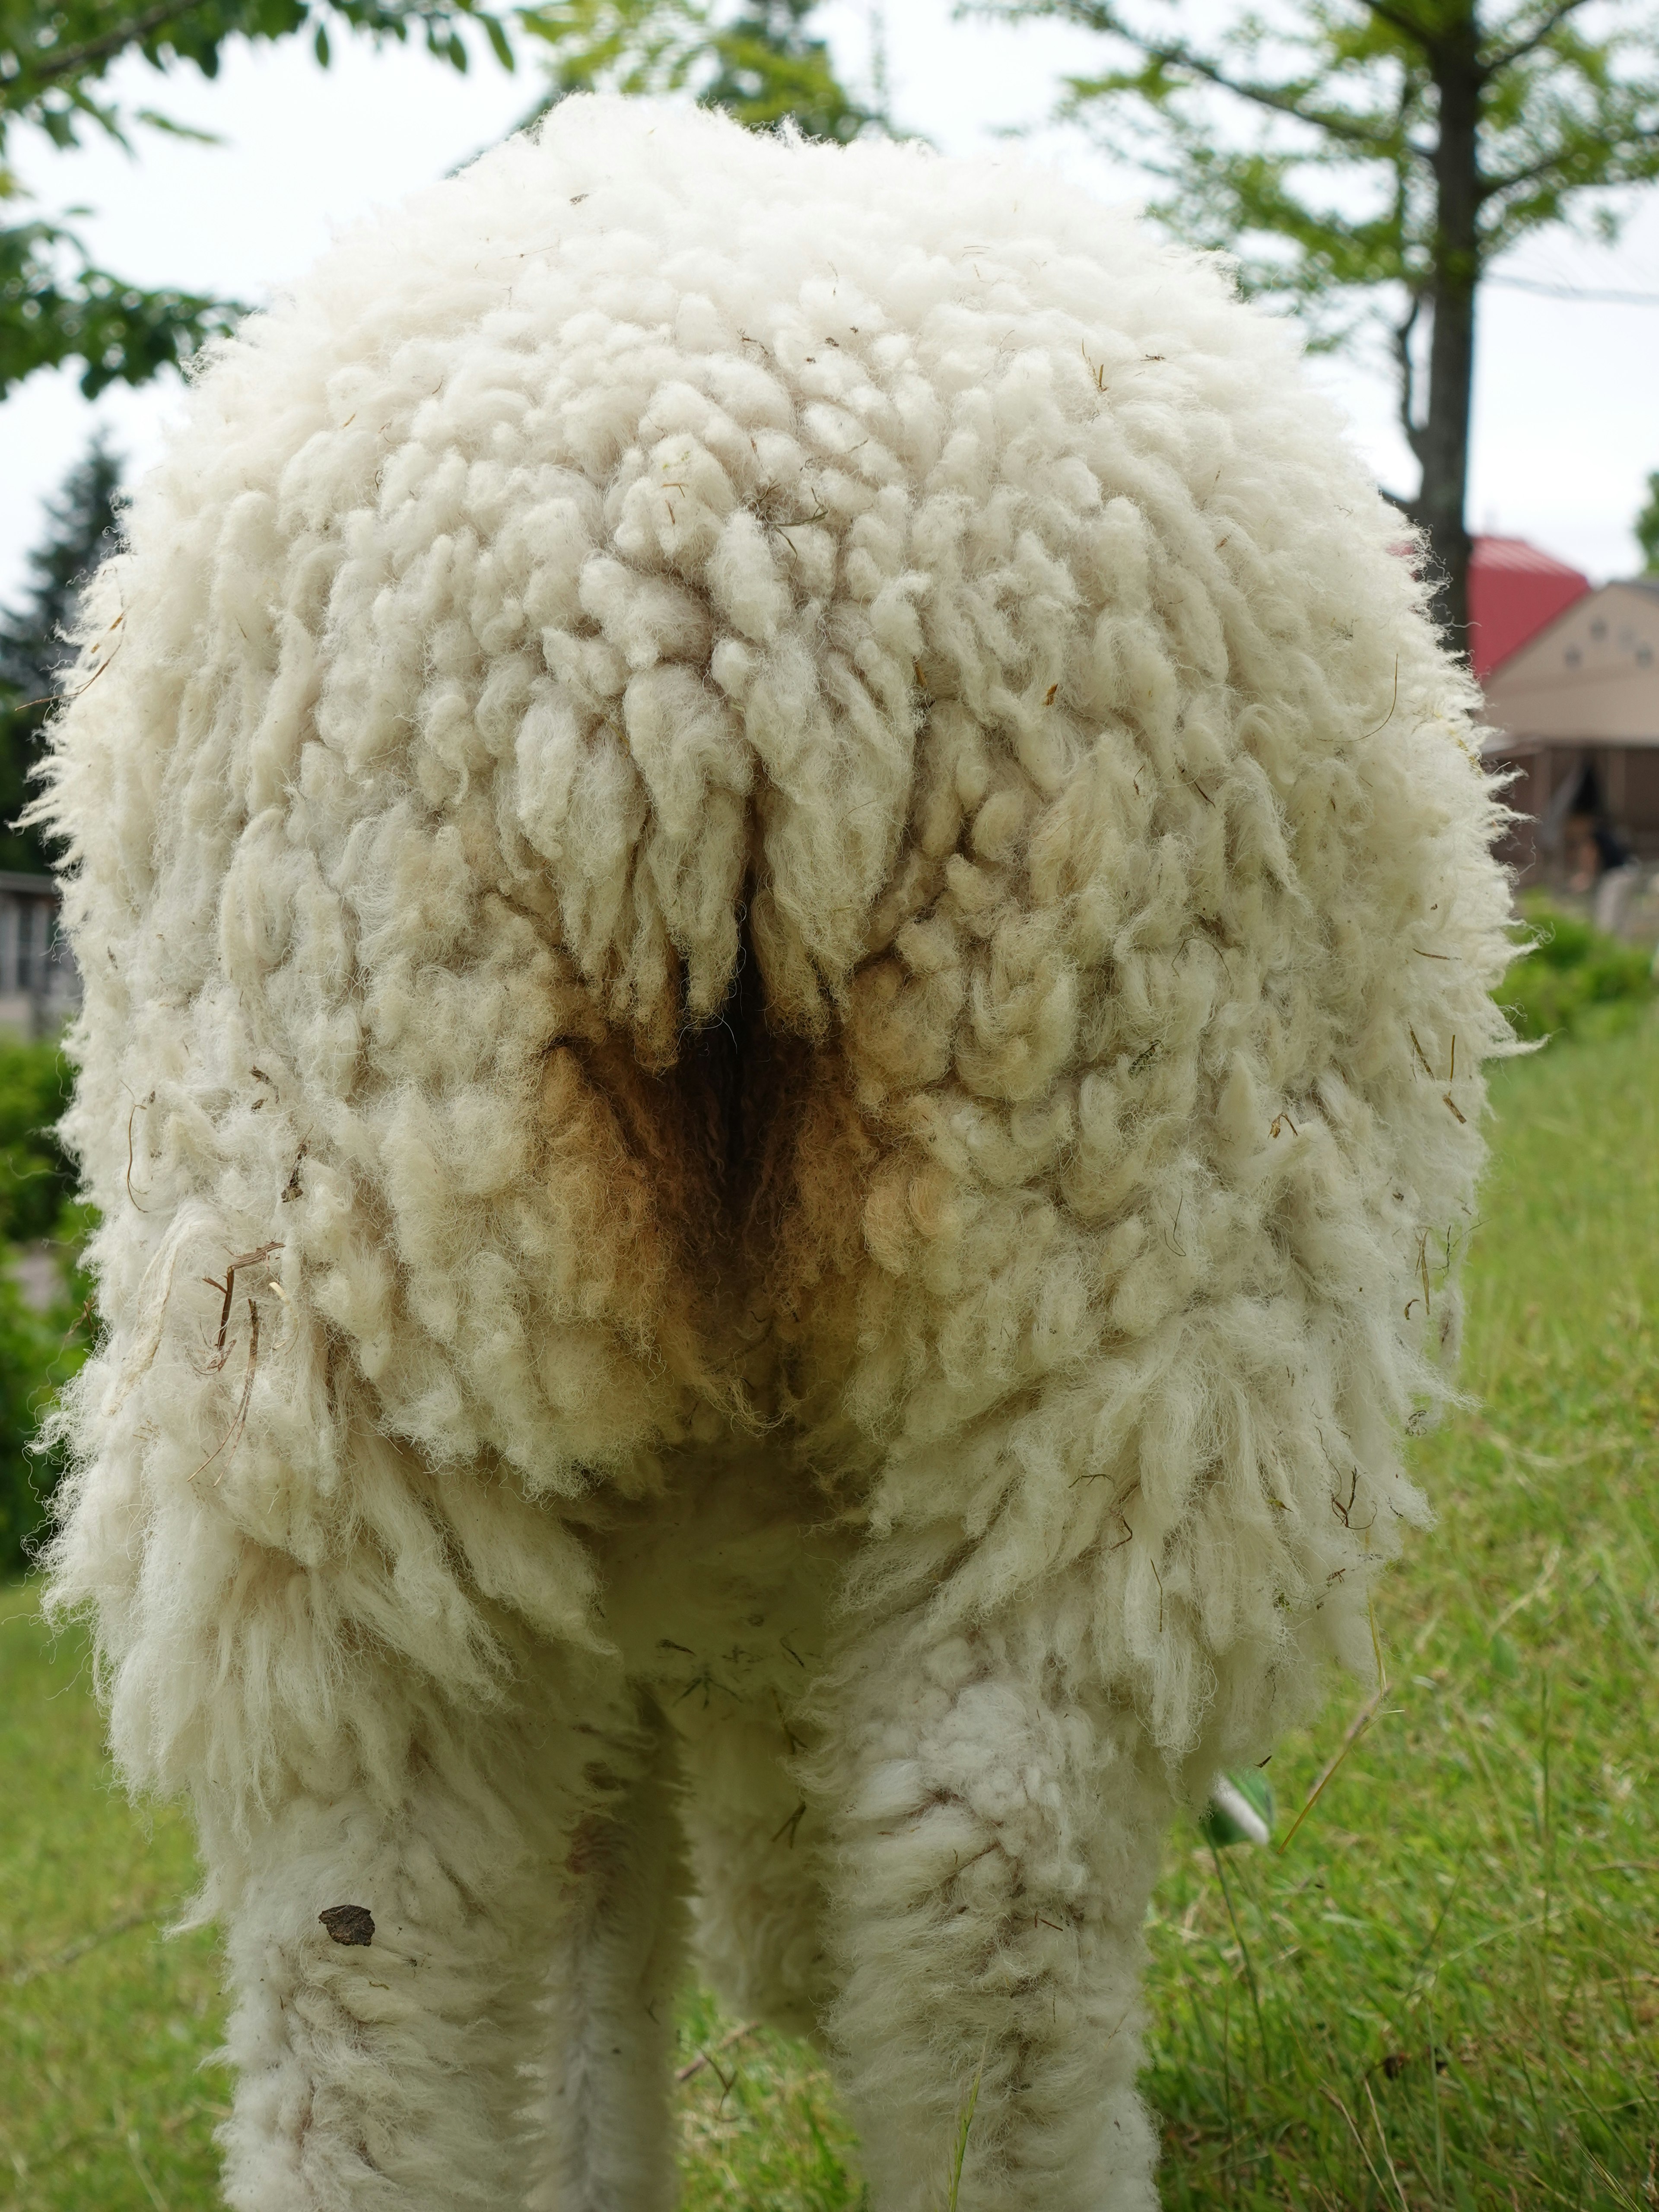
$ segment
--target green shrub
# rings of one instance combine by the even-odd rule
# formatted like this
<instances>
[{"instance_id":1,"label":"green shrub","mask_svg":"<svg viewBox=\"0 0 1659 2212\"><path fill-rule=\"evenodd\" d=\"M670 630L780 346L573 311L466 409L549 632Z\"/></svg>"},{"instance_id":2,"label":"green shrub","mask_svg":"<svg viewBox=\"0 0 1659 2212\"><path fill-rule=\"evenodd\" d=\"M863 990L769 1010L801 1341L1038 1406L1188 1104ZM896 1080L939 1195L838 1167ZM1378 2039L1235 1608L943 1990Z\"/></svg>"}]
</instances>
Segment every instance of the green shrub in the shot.
<instances>
[{"instance_id":1,"label":"green shrub","mask_svg":"<svg viewBox=\"0 0 1659 2212\"><path fill-rule=\"evenodd\" d=\"M56 1389L73 1373L85 1355L84 1308L88 1289L76 1264L89 1224L89 1211L75 1201L75 1172L52 1130L67 1100L72 1074L56 1044L0 1041L0 1572L15 1571L27 1562L28 1545L40 1533L61 1468L57 1455L31 1449ZM50 1243L60 1261L62 1288L46 1311L36 1311L23 1299L15 1270L18 1246Z\"/></svg>"},{"instance_id":2,"label":"green shrub","mask_svg":"<svg viewBox=\"0 0 1659 2212\"><path fill-rule=\"evenodd\" d=\"M61 1217L74 1194L76 1175L52 1130L68 1102L73 1073L57 1045L0 1040L0 1239L20 1243L56 1236L63 1225Z\"/></svg>"},{"instance_id":3,"label":"green shrub","mask_svg":"<svg viewBox=\"0 0 1659 2212\"><path fill-rule=\"evenodd\" d=\"M1522 916L1532 930L1532 940L1508 970L1498 994L1521 1037L1534 1041L1553 1036L1606 1036L1630 1027L1640 1020L1655 1000L1651 957L1646 950L1600 933L1582 918L1558 908L1540 896L1522 900Z\"/></svg>"},{"instance_id":4,"label":"green shrub","mask_svg":"<svg viewBox=\"0 0 1659 2212\"><path fill-rule=\"evenodd\" d=\"M61 1306L40 1314L27 1305L10 1272L0 1273L0 1574L16 1571L27 1563L30 1545L42 1530L62 1465L56 1451L33 1449L40 1422L58 1384L68 1378L85 1354L80 1331L70 1325Z\"/></svg>"}]
</instances>

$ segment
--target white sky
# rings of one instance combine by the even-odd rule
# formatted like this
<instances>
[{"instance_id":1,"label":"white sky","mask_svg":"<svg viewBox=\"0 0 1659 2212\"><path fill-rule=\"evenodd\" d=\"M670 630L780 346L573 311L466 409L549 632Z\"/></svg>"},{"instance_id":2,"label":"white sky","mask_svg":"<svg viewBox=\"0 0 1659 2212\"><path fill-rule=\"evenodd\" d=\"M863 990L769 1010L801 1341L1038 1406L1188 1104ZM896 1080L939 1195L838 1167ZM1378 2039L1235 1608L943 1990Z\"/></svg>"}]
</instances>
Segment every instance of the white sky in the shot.
<instances>
[{"instance_id":1,"label":"white sky","mask_svg":"<svg viewBox=\"0 0 1659 2212\"><path fill-rule=\"evenodd\" d=\"M216 82L125 65L112 88L136 106L152 104L228 142L214 149L142 133L137 161L105 144L68 156L16 143L26 179L48 213L80 203L94 210L76 221L95 258L125 276L260 301L301 273L339 226L422 185L502 135L532 100L538 79L528 66L509 77L482 49L465 77L410 49L372 50L337 38L333 68L320 72L305 45L229 49ZM1536 296L1492 284L1482 296L1470 518L1475 527L1525 536L1601 579L1636 565L1631 523L1659 460L1659 306L1614 306ZM896 117L955 154L987 147L998 125L1041 123L1062 70L1098 66L1098 42L1068 26L953 23L948 0L889 0L886 30ZM32 377L0 407L0 600L14 596L40 522L40 504L82 453L95 421L106 423L134 473L152 459L180 388L173 378L138 392L113 387L89 407L69 371ZM1564 233L1540 234L1504 265L1506 271L1563 285L1659 292L1659 192L1648 192L1618 249L1590 248ZM1357 439L1390 488L1414 489L1415 474L1393 421L1394 392L1379 362L1373 368L1336 359L1316 371L1348 410ZM1032 147L1103 199L1134 198L1141 183L1070 134L1038 130ZM847 77L861 82L869 62L868 11L862 0L833 0L823 18Z\"/></svg>"}]
</instances>

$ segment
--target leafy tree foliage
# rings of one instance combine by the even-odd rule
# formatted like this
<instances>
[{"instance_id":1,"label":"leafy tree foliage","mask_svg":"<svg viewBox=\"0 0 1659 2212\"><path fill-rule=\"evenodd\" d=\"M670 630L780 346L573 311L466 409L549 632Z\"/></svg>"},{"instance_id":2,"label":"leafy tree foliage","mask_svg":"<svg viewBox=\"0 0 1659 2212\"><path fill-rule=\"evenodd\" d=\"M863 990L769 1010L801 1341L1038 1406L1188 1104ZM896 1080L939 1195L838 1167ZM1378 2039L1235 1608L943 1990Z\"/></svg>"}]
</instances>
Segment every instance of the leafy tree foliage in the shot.
<instances>
[{"instance_id":1,"label":"leafy tree foliage","mask_svg":"<svg viewBox=\"0 0 1659 2212\"><path fill-rule=\"evenodd\" d=\"M694 90L702 105L720 107L750 127L765 129L791 119L808 138L847 143L869 126L887 127L879 84L874 106L862 105L841 84L825 41L811 32L817 0L747 0L734 16L722 15L710 0L550 0L549 4L523 13L522 27L552 47L550 94L535 113L574 92L605 88L635 95Z\"/></svg>"},{"instance_id":2,"label":"leafy tree foliage","mask_svg":"<svg viewBox=\"0 0 1659 2212\"><path fill-rule=\"evenodd\" d=\"M99 439L70 475L56 501L48 503L46 540L28 556L29 583L24 603L15 610L0 608L0 869L45 873L52 864L37 828L16 828L16 818L33 794L31 781L58 674L70 655L63 636L73 616L76 592L115 538L120 464Z\"/></svg>"},{"instance_id":3,"label":"leafy tree foliage","mask_svg":"<svg viewBox=\"0 0 1659 2212\"><path fill-rule=\"evenodd\" d=\"M1635 521L1635 533L1643 552L1644 574L1659 575L1659 471L1655 471L1647 478L1648 499Z\"/></svg>"},{"instance_id":4,"label":"leafy tree foliage","mask_svg":"<svg viewBox=\"0 0 1659 2212\"><path fill-rule=\"evenodd\" d=\"M1491 263L1536 228L1568 221L1613 237L1621 212L1608 190L1659 179L1659 15L1648 0L1272 0L1265 12L1239 13L1212 37L1158 0L974 0L979 12L1006 17L1058 17L1101 33L1116 65L1070 81L1063 112L1097 129L1117 153L1128 136L1170 189L1154 210L1188 240L1235 254L1246 289L1282 300L1308 315L1327 343L1352 333L1358 304L1382 287L1397 305L1390 319L1401 425L1422 472L1413 514L1426 526L1443 581L1441 611L1460 636L1466 623L1468 538L1464 522L1476 291ZM1255 128L1231 132L1228 120L1252 117Z\"/></svg>"},{"instance_id":5,"label":"leafy tree foliage","mask_svg":"<svg viewBox=\"0 0 1659 2212\"><path fill-rule=\"evenodd\" d=\"M109 84L115 64L137 54L161 74L186 64L211 79L229 41L271 40L309 33L319 64L330 61L331 25L379 40L420 37L433 54L459 70L468 65L461 24L476 21L507 68L514 58L501 21L473 0L152 0L149 5L106 0L0 0L0 201L26 198L8 156L14 132L41 133L59 151L73 148L89 130L129 147L134 125L201 138L149 106L125 112ZM137 285L92 263L73 230L57 220L37 217L0 228L0 396L34 370L79 360L82 390L90 398L112 382L142 383L233 323L241 309L198 293Z\"/></svg>"},{"instance_id":6,"label":"leafy tree foliage","mask_svg":"<svg viewBox=\"0 0 1659 2212\"><path fill-rule=\"evenodd\" d=\"M175 365L204 342L231 326L238 310L199 294L135 286L91 263L72 232L55 222L34 221L0 230L0 397L33 370L77 360L82 363L79 388L90 399L112 382L142 383L164 368Z\"/></svg>"}]
</instances>

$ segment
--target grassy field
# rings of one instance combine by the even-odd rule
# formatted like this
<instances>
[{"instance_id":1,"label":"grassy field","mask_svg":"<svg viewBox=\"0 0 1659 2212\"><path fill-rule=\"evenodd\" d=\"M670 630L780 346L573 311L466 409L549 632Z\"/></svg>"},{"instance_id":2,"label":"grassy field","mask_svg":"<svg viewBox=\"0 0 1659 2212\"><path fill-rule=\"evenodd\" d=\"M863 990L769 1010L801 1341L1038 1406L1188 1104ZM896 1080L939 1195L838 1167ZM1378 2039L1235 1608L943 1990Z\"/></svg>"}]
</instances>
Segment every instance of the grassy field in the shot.
<instances>
[{"instance_id":1,"label":"grassy field","mask_svg":"<svg viewBox=\"0 0 1659 2212\"><path fill-rule=\"evenodd\" d=\"M1659 1033L1647 1027L1554 1048L1499 1073L1495 1165L1475 1245L1466 1381L1480 1401L1417 1448L1441 1526L1391 1583L1382 1615L1394 1684L1287 1850L1212 1852L1189 1827L1171 1838L1152 1931L1154 2028L1146 2086L1164 2124L1166 2206L1327 2208L1328 2212L1532 2212L1535 2207L1659 2208ZM221 2010L210 1938L163 1939L163 1922L193 1879L188 1840L171 1811L137 1815L110 1790L78 1642L47 1645L26 1588L0 1593L0 2202L28 2212L182 2212L214 2203L211 2129L227 2085L210 2066ZM686 2212L837 2212L859 2204L854 2149L827 2084L803 2052L690 1998L681 2021ZM1320 1725L1282 1747L1271 1767L1284 1830L1367 1702L1363 1688L1340 1684Z\"/></svg>"}]
</instances>

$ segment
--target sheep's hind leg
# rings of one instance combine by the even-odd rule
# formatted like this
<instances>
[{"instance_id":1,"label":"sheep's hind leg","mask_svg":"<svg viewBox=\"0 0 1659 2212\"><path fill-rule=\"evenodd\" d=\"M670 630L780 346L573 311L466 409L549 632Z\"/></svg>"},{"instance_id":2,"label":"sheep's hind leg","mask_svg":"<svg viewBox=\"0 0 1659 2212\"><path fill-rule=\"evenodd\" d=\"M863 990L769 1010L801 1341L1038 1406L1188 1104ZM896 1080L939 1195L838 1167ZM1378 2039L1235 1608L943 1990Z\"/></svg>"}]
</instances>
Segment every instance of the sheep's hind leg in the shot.
<instances>
[{"instance_id":1,"label":"sheep's hind leg","mask_svg":"<svg viewBox=\"0 0 1659 2212\"><path fill-rule=\"evenodd\" d=\"M630 1741L611 1747L595 1739L586 1772L605 1794L572 1831L564 1860L565 1882L543 2009L551 2032L536 2072L539 2178L527 2199L532 2212L667 2212L677 2195L667 2101L674 2006L685 1957L684 1855L672 1747L665 1724L653 1712L641 1729L648 1755L629 1774Z\"/></svg>"},{"instance_id":2,"label":"sheep's hind leg","mask_svg":"<svg viewBox=\"0 0 1659 2212\"><path fill-rule=\"evenodd\" d=\"M206 1905L222 1920L234 2005L227 2039L239 2076L232 2112L222 2130L227 2201L240 2212L455 2212L459 2207L520 2208L525 2184L522 2068L533 2050L539 1974L559 1889L547 1848L580 1771L574 1732L562 1723L538 1727L527 1711L462 1711L410 1687L389 1668L354 1685L354 1711L370 1731L369 1746L342 1728L310 1748L301 1770L252 1806L198 1791L198 1820L209 1876Z\"/></svg>"},{"instance_id":3,"label":"sheep's hind leg","mask_svg":"<svg viewBox=\"0 0 1659 2212\"><path fill-rule=\"evenodd\" d=\"M205 1796L198 1806L211 1908L222 1918L236 2003L227 2038L240 2080L225 2128L227 2201L240 2212L523 2212L527 2201L561 2212L662 2212L673 2196L665 2111L678 1902L659 1740L619 1676L607 1685L532 1662L510 1705L468 1713L410 1695L388 1669L372 1715L380 1742L372 1759L343 1735L313 1753L304 1781L240 1819ZM556 1954L552 2010L560 2057L550 2100L531 2087L548 2048L550 1944Z\"/></svg>"},{"instance_id":4,"label":"sheep's hind leg","mask_svg":"<svg viewBox=\"0 0 1659 2212\"><path fill-rule=\"evenodd\" d=\"M809 1806L792 1771L792 1754L803 1747L781 1703L772 1724L715 1711L685 1749L691 1792L686 1814L696 1890L694 1943L699 1967L738 2021L758 2020L793 2035L817 2037L828 1990L824 1942L824 1826L819 1808Z\"/></svg>"},{"instance_id":5,"label":"sheep's hind leg","mask_svg":"<svg viewBox=\"0 0 1659 2212\"><path fill-rule=\"evenodd\" d=\"M1170 1803L1156 1763L1146 1757L1128 1717L1064 1685L1035 1620L943 1640L916 1620L871 1634L836 1669L833 1784L840 1811L839 1871L831 1917L841 1990L832 2022L844 2086L861 2134L875 2212L933 2212L949 2199L958 2155L960 2212L1152 2212L1155 2137L1137 2095L1142 1924Z\"/></svg>"}]
</instances>

